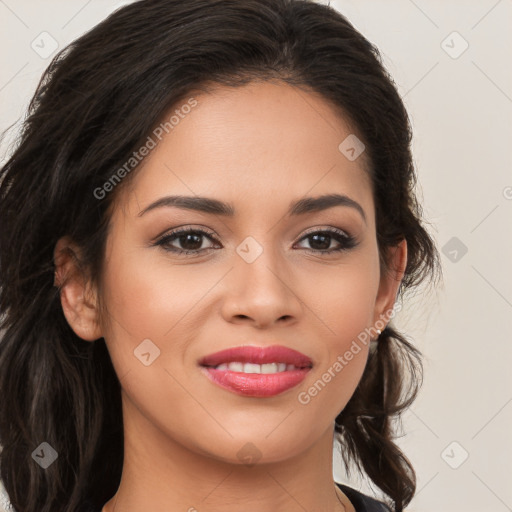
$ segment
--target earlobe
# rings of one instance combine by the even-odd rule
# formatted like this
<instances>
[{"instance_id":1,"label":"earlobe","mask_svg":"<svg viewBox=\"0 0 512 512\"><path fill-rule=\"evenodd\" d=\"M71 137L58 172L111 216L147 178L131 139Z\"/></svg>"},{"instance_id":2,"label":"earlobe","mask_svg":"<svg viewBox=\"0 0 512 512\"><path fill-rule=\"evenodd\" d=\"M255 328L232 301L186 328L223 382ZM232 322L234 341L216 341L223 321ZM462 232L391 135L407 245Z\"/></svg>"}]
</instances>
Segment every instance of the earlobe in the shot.
<instances>
[{"instance_id":1,"label":"earlobe","mask_svg":"<svg viewBox=\"0 0 512 512\"><path fill-rule=\"evenodd\" d=\"M396 300L400 284L404 276L407 263L407 243L405 239L396 246L388 248L388 255L389 271L381 273L379 288L376 302L374 324L380 319L386 325L391 317L391 313Z\"/></svg>"},{"instance_id":2,"label":"earlobe","mask_svg":"<svg viewBox=\"0 0 512 512\"><path fill-rule=\"evenodd\" d=\"M96 291L92 288L85 275L84 269L80 265L79 250L69 237L62 237L57 243L54 250L55 276L54 284L59 288L62 309L68 323L77 336L87 341L94 341L102 336L101 329L98 322L99 318L97 304Z\"/></svg>"}]
</instances>

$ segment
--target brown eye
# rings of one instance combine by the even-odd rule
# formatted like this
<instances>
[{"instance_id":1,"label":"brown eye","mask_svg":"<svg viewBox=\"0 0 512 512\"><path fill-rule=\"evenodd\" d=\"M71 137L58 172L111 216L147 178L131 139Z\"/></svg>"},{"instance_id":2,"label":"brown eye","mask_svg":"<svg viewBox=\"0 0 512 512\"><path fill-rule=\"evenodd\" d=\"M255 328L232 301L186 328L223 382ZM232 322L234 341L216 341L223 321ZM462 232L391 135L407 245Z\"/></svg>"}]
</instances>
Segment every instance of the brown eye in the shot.
<instances>
[{"instance_id":1,"label":"brown eye","mask_svg":"<svg viewBox=\"0 0 512 512\"><path fill-rule=\"evenodd\" d=\"M312 232L303 237L301 241L306 240L310 240L309 242L311 250L306 251L312 253L332 253L351 249L357 245L356 240L351 236L340 230L323 230ZM338 244L338 248L331 248L331 244L333 241Z\"/></svg>"},{"instance_id":2,"label":"brown eye","mask_svg":"<svg viewBox=\"0 0 512 512\"><path fill-rule=\"evenodd\" d=\"M180 229L168 233L158 240L155 244L163 247L165 250L179 254L197 254L212 249L212 247L203 247L204 237L213 240L212 233L197 229ZM176 243L182 247L175 247Z\"/></svg>"}]
</instances>

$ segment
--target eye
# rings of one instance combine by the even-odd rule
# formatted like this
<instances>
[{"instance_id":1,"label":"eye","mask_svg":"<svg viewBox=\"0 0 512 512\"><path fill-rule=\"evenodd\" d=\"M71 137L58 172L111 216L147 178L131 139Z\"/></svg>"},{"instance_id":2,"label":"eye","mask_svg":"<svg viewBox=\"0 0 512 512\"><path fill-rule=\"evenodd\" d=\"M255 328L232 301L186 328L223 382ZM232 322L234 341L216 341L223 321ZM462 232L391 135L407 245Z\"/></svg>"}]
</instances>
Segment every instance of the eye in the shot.
<instances>
[{"instance_id":1,"label":"eye","mask_svg":"<svg viewBox=\"0 0 512 512\"><path fill-rule=\"evenodd\" d=\"M326 254L349 250L358 245L355 238L341 230L337 229L327 229L323 230L319 230L311 232L302 238L301 241L310 240L310 246L312 246L312 250L307 250L306 252L315 254L322 253L328 253ZM334 248L330 248L333 241L337 243L338 247Z\"/></svg>"},{"instance_id":2,"label":"eye","mask_svg":"<svg viewBox=\"0 0 512 512\"><path fill-rule=\"evenodd\" d=\"M200 229L182 228L168 233L159 239L154 245L162 246L165 250L179 254L197 254L212 249L212 247L204 248L202 238L206 237L211 240L215 240L212 232L208 232ZM183 247L181 248L173 246L172 243L177 243Z\"/></svg>"}]
</instances>

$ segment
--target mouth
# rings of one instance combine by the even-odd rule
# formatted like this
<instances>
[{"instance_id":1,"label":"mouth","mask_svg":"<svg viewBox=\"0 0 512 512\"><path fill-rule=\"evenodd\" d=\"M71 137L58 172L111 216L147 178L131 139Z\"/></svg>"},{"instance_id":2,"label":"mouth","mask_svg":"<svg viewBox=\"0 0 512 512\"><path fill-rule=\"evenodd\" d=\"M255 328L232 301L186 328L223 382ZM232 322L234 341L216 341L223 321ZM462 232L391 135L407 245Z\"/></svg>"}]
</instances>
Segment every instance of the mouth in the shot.
<instances>
[{"instance_id":1,"label":"mouth","mask_svg":"<svg viewBox=\"0 0 512 512\"><path fill-rule=\"evenodd\" d=\"M242 346L221 351L202 358L199 362L203 373L214 383L230 391L240 395L256 397L267 397L274 396L294 387L304 380L307 374L313 368L313 362L309 357L295 350L282 346L275 345L270 347Z\"/></svg>"},{"instance_id":2,"label":"mouth","mask_svg":"<svg viewBox=\"0 0 512 512\"><path fill-rule=\"evenodd\" d=\"M311 366L300 366L298 367L293 364L289 364L282 362L274 362L262 364L246 363L235 361L236 362L224 363L215 366L207 365L201 365L207 368L211 368L219 370L227 370L235 372L250 374L273 374L307 368L311 368Z\"/></svg>"}]
</instances>

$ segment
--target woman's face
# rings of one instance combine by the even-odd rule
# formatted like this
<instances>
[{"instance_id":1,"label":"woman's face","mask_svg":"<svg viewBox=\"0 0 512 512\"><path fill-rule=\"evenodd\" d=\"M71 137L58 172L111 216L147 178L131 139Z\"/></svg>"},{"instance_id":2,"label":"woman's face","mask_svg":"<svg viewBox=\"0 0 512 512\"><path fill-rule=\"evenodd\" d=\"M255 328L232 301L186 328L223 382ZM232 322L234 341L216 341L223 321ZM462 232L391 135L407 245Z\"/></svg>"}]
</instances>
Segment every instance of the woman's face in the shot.
<instances>
[{"instance_id":1,"label":"woman's face","mask_svg":"<svg viewBox=\"0 0 512 512\"><path fill-rule=\"evenodd\" d=\"M333 366L394 301L399 281L391 285L380 275L371 184L359 158L340 144L353 132L320 97L286 85L265 82L236 88L218 88L215 93L195 95L197 102L154 147L128 187L122 190L112 217L106 253L103 300L109 314L101 329L123 390L124 420L128 428L144 428L200 454L234 463L257 457L260 463L285 460L308 448L334 427L332 423L355 391L368 357L368 344L359 344L360 350L336 372ZM225 349L249 345L264 347L279 345L299 351L313 362L302 381L286 390L264 397L230 390L213 382L199 362L205 356ZM230 206L232 215L181 207L163 199L180 195L196 201L206 197ZM326 208L289 212L295 202L331 194L347 196L351 200ZM193 234L170 237L174 229L193 229ZM317 381L317 392L308 393Z\"/></svg>"}]
</instances>

